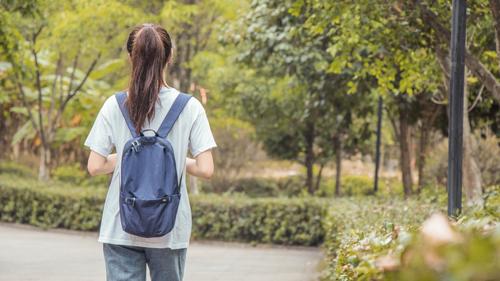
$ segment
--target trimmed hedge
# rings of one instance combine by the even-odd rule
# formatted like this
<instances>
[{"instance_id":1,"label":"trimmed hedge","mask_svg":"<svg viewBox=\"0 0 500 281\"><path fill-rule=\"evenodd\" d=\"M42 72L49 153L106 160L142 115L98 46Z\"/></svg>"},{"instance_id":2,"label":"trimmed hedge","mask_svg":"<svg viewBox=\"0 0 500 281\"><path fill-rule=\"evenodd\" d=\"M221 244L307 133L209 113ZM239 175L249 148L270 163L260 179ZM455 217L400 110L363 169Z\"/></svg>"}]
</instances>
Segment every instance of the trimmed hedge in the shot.
<instances>
[{"instance_id":1,"label":"trimmed hedge","mask_svg":"<svg viewBox=\"0 0 500 281\"><path fill-rule=\"evenodd\" d=\"M211 196L195 196L191 197L193 216L193 232L196 237L228 241L234 240L293 245L318 245L322 243L324 236L322 221L326 213L326 205L316 198L287 199L283 198L265 198L251 199L247 197L236 197L209 195Z\"/></svg>"},{"instance_id":2,"label":"trimmed hedge","mask_svg":"<svg viewBox=\"0 0 500 281\"><path fill-rule=\"evenodd\" d=\"M203 239L213 239L229 241L247 241L259 243L270 243L292 245L317 245L322 243L324 235L322 218L327 211L321 201L314 198L290 199L283 198L279 199L263 198L256 199L245 197L233 197L210 195L190 196L193 221L193 227L192 234L194 238ZM0 177L0 221L26 223L45 228L60 228L95 231L99 228L104 200L107 189L103 188L77 187L55 181L41 183L32 178L2 173Z\"/></svg>"},{"instance_id":3,"label":"trimmed hedge","mask_svg":"<svg viewBox=\"0 0 500 281\"><path fill-rule=\"evenodd\" d=\"M6 222L11 222L26 223L45 228L63 228L77 230L98 230L105 196L105 189L101 188L76 188L67 184L52 181L47 183L40 183L34 179L22 178L18 176L2 174L0 177L0 220Z\"/></svg>"}]
</instances>

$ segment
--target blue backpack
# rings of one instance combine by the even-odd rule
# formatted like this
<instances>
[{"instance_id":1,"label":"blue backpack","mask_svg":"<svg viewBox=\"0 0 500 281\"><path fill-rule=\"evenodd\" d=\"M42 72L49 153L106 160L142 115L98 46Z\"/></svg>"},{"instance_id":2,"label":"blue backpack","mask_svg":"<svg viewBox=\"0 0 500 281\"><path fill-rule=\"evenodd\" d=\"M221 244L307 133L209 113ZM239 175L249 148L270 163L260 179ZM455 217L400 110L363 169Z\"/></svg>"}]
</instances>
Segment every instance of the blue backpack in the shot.
<instances>
[{"instance_id":1,"label":"blue backpack","mask_svg":"<svg viewBox=\"0 0 500 281\"><path fill-rule=\"evenodd\" d=\"M124 103L126 98L126 92L115 93L122 114L133 137L124 144L121 165L119 206L122 227L125 232L146 238L163 236L171 231L174 225L180 199L180 187L182 178L178 181L174 151L171 144L166 138L191 96L183 93L179 93L157 132L151 129L144 130L137 134ZM146 130L154 132L154 136L147 136L143 134Z\"/></svg>"}]
</instances>

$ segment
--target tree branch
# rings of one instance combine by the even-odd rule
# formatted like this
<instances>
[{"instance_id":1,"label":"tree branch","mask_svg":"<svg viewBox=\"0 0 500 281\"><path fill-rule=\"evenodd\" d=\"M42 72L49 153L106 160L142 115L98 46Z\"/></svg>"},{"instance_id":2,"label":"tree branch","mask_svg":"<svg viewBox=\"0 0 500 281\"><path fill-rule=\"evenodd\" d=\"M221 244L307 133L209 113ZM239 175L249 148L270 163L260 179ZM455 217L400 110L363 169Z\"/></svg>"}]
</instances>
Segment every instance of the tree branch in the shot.
<instances>
[{"instance_id":1,"label":"tree branch","mask_svg":"<svg viewBox=\"0 0 500 281\"><path fill-rule=\"evenodd\" d=\"M33 34L32 39L32 45L31 52L33 56L35 65L36 81L36 86L38 93L38 111L39 127L40 135L42 142L43 146L46 147L47 143L46 141L43 122L42 113L42 91L41 78L40 80L41 73L39 64L38 59L38 55L36 50L35 47L37 39L43 29L43 25L39 27L39 29Z\"/></svg>"},{"instance_id":2,"label":"tree branch","mask_svg":"<svg viewBox=\"0 0 500 281\"><path fill-rule=\"evenodd\" d=\"M495 32L496 46L497 58L500 68L500 0L489 0L490 8L493 19L494 20Z\"/></svg>"},{"instance_id":3,"label":"tree branch","mask_svg":"<svg viewBox=\"0 0 500 281\"><path fill-rule=\"evenodd\" d=\"M471 54L468 48L465 49L465 64L472 72L492 94L494 99L496 99L500 104L500 83L492 73L475 57ZM439 20L438 16L424 5L418 0L413 0L412 2L413 6L418 6L421 12L420 14L423 21L434 29L437 41L448 46L451 36L450 30L443 26ZM497 2L500 0L489 0Z\"/></svg>"},{"instance_id":4,"label":"tree branch","mask_svg":"<svg viewBox=\"0 0 500 281\"><path fill-rule=\"evenodd\" d=\"M94 69L99 59L100 59L101 53L98 53L96 57L92 62L87 71L85 74L84 78L82 79L78 85L73 91L73 92L68 95L66 99L68 101L76 95L78 91L80 91L82 87L85 83L91 73Z\"/></svg>"},{"instance_id":5,"label":"tree branch","mask_svg":"<svg viewBox=\"0 0 500 281\"><path fill-rule=\"evenodd\" d=\"M48 112L48 119L47 117L49 124L49 131L51 131L53 122L51 122L52 117L52 113L54 109L55 105L55 101L56 97L55 98L56 92L56 88L59 75L61 71L62 63L62 55L60 52L58 58L56 65L54 73L54 78L52 83L51 92L51 97L50 104Z\"/></svg>"},{"instance_id":6,"label":"tree branch","mask_svg":"<svg viewBox=\"0 0 500 281\"><path fill-rule=\"evenodd\" d=\"M394 139L399 140L400 138L400 131L399 133L398 127L394 118L391 112L386 108L384 108L387 113L388 118L392 126L394 135Z\"/></svg>"},{"instance_id":7,"label":"tree branch","mask_svg":"<svg viewBox=\"0 0 500 281\"><path fill-rule=\"evenodd\" d=\"M478 94L472 105L468 108L468 112L471 112L477 104L479 100L480 100L484 89L484 85L482 85Z\"/></svg>"},{"instance_id":8,"label":"tree branch","mask_svg":"<svg viewBox=\"0 0 500 281\"><path fill-rule=\"evenodd\" d=\"M26 97L23 86L19 79L17 72L15 72L15 76L16 84L18 88L21 99L21 100L23 107L25 107L28 113L29 120L31 121L33 127L38 134L42 134L41 133L36 122L34 117L31 111L31 107L27 105Z\"/></svg>"},{"instance_id":9,"label":"tree branch","mask_svg":"<svg viewBox=\"0 0 500 281\"><path fill-rule=\"evenodd\" d=\"M100 59L101 53L98 53L95 59L94 59L89 67L86 72L84 77L80 82L76 88L65 97L64 101L60 104L58 112L56 117L53 123L57 125L59 121L65 108L70 100L79 92L91 73L94 69L99 59Z\"/></svg>"},{"instance_id":10,"label":"tree branch","mask_svg":"<svg viewBox=\"0 0 500 281\"><path fill-rule=\"evenodd\" d=\"M70 77L69 84L68 88L67 95L70 95L72 90L72 87L76 70L78 66L78 62L80 53L80 50L78 50L77 55L76 53L75 57L73 61L72 70Z\"/></svg>"}]
</instances>

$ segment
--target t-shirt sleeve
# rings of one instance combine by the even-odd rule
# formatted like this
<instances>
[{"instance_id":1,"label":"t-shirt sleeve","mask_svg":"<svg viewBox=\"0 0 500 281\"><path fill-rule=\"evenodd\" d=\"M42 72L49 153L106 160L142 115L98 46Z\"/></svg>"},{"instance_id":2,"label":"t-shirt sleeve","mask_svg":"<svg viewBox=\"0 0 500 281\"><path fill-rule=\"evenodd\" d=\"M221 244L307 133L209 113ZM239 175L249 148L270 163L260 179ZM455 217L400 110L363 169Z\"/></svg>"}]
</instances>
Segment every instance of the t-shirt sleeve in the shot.
<instances>
[{"instance_id":1,"label":"t-shirt sleeve","mask_svg":"<svg viewBox=\"0 0 500 281\"><path fill-rule=\"evenodd\" d=\"M214 139L209 123L206 113L203 108L198 114L194 122L190 132L189 141L189 148L191 153L193 157L195 157L202 152L217 147L217 145Z\"/></svg>"},{"instance_id":2,"label":"t-shirt sleeve","mask_svg":"<svg viewBox=\"0 0 500 281\"><path fill-rule=\"evenodd\" d=\"M114 146L112 135L112 128L107 115L108 109L110 104L110 100L108 99L100 110L88 135L84 143L84 145L92 150L105 157L106 157L111 153Z\"/></svg>"}]
</instances>

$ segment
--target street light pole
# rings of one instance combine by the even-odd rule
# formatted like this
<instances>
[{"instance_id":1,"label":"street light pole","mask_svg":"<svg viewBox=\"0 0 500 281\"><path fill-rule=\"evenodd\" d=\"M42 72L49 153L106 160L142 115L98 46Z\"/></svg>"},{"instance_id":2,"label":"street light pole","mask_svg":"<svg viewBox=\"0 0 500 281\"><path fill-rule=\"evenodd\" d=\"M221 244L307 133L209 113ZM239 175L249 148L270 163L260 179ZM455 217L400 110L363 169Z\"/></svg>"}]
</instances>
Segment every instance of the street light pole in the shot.
<instances>
[{"instance_id":1,"label":"street light pole","mask_svg":"<svg viewBox=\"0 0 500 281\"><path fill-rule=\"evenodd\" d=\"M383 105L383 101L382 96L379 96L378 102L377 121L376 141L376 145L375 166L374 187L374 193L377 193L378 189L378 181L380 166L380 154L381 136L382 114Z\"/></svg>"},{"instance_id":2,"label":"street light pole","mask_svg":"<svg viewBox=\"0 0 500 281\"><path fill-rule=\"evenodd\" d=\"M449 101L450 105L449 134L448 167L448 179L447 183L448 197L448 216L455 218L460 214L462 207L462 165L463 143L463 114L464 92L464 81L465 77L464 72L465 47L466 27L466 5L465 0L453 0L452 22L451 45L450 43L451 53L451 72Z\"/></svg>"}]
</instances>

